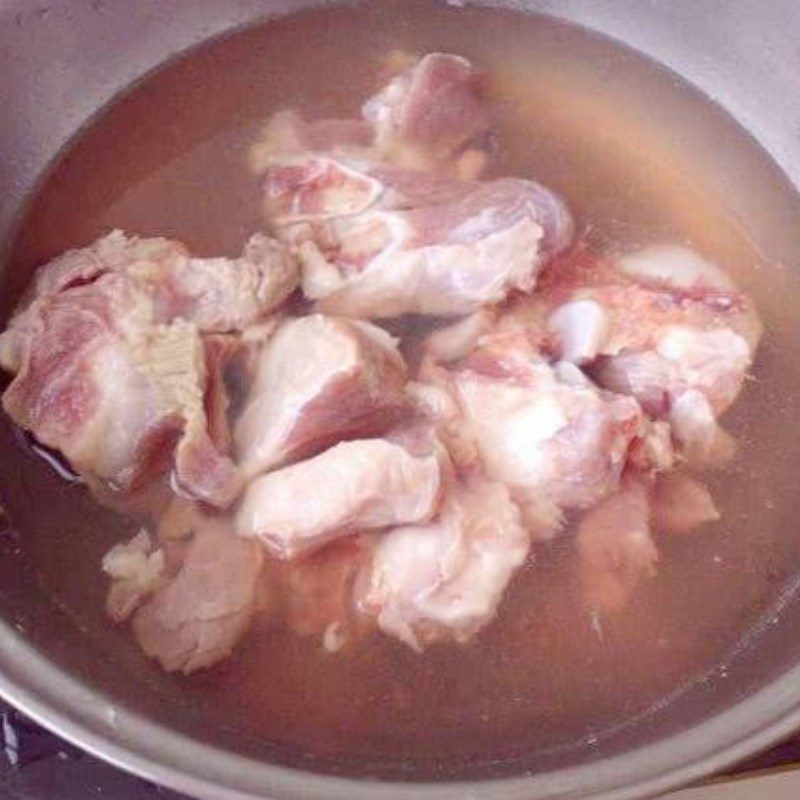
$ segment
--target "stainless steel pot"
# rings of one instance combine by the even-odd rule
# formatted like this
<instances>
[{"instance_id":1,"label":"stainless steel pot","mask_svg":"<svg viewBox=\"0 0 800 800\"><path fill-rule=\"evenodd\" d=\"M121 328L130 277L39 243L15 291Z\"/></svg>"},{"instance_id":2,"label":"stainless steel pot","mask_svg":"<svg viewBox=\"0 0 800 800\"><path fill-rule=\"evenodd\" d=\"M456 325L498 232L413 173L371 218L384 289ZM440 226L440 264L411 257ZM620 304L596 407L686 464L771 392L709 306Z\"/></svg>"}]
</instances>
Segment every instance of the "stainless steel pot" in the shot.
<instances>
[{"instance_id":1,"label":"stainless steel pot","mask_svg":"<svg viewBox=\"0 0 800 800\"><path fill-rule=\"evenodd\" d=\"M0 693L35 718L90 751L122 767L202 798L265 797L312 800L404 799L631 798L654 794L718 770L772 743L800 725L800 602L791 586L786 587L772 623L752 632L727 665L727 679L706 682L677 697L660 713L621 729L597 748L587 747L544 758L532 753L524 764L502 765L479 776L456 770L440 783L367 781L364 767L327 765L323 775L314 760L241 741L225 730L210 730L182 709L194 701L177 683L123 673L104 653L116 643L103 630L81 628L68 604L40 588L22 542L4 537L0 562ZM565 18L615 38L665 64L716 101L751 134L713 143L717 190L730 197L736 213L757 220L752 233L763 250L790 267L800 269L800 199L796 193L800 183L800 6L793 0L753 3L747 0L530 0L512 5ZM303 0L172 0L168 4L154 0L0 0L0 241L7 242L20 209L57 152L101 105L165 59L211 36L252 21L314 4ZM14 465L6 449L0 467L9 481ZM101 524L100 516L85 525Z\"/></svg>"}]
</instances>

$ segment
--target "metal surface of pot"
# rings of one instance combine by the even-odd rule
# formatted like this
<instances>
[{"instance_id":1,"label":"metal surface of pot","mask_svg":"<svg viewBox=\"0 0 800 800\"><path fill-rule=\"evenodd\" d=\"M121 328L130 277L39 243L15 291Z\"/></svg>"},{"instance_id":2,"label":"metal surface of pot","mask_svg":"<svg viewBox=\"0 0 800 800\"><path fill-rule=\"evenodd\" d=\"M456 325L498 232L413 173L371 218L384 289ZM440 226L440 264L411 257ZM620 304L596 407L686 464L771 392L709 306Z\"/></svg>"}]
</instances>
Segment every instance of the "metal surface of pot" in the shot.
<instances>
[{"instance_id":1,"label":"metal surface of pot","mask_svg":"<svg viewBox=\"0 0 800 800\"><path fill-rule=\"evenodd\" d=\"M240 741L230 731L206 729L183 710L195 700L170 681L136 680L103 655L115 642L96 630L81 630L70 610L43 591L18 542L4 542L0 568L0 693L46 725L89 750L125 768L197 796L215 799L265 797L312 800L411 799L631 798L652 795L717 770L770 744L800 725L800 603L787 585L775 623L753 632L727 663L727 680L702 683L676 698L662 712L618 731L598 750L590 747L499 767L479 776L456 772L437 782L366 781L375 775L366 767L319 765L310 758ZM757 4L744 0L613 0L531 0L513 5L557 16L615 38L672 69L726 109L751 135L713 143L716 190L731 197L736 214L758 220L750 234L770 257L800 270L800 227L792 223L800 211L800 92L799 5L793 0ZM300 0L174 0L167 4L154 0L77 0L36 4L30 0L0 0L0 242L7 243L26 199L56 154L102 105L166 59L228 29L315 4Z\"/></svg>"}]
</instances>

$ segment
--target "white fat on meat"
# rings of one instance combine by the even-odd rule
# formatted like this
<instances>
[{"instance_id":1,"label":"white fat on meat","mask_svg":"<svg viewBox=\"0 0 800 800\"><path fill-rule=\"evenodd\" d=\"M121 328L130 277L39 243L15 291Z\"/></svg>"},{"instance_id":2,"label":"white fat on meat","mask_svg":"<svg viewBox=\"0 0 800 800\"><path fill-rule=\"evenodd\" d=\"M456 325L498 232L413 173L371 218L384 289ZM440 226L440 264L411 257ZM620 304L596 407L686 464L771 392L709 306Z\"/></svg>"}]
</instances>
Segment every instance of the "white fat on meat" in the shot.
<instances>
[{"instance_id":1,"label":"white fat on meat","mask_svg":"<svg viewBox=\"0 0 800 800\"><path fill-rule=\"evenodd\" d=\"M312 315L284 322L261 351L248 401L235 427L236 447L242 472L248 477L316 453L341 439L368 436L384 432L396 421L405 401L402 390L406 380L406 368L393 337L370 323L318 315Z\"/></svg>"},{"instance_id":2,"label":"white fat on meat","mask_svg":"<svg viewBox=\"0 0 800 800\"><path fill-rule=\"evenodd\" d=\"M125 621L145 599L160 585L165 565L165 556L163 550L155 547L151 537L147 530L143 528L127 542L114 545L104 556L102 562L102 570L111 580L106 602L106 612L113 621L120 622Z\"/></svg>"},{"instance_id":3,"label":"white fat on meat","mask_svg":"<svg viewBox=\"0 0 800 800\"><path fill-rule=\"evenodd\" d=\"M503 485L475 477L467 483L455 485L448 494L439 515L428 524L398 527L381 536L375 543L371 562L364 569L358 604L364 613L374 618L380 630L419 651L431 643L442 641L464 642L474 636L492 620L510 579L527 557L531 541L521 522L519 511Z\"/></svg>"},{"instance_id":4,"label":"white fat on meat","mask_svg":"<svg viewBox=\"0 0 800 800\"><path fill-rule=\"evenodd\" d=\"M436 441L423 432L421 443L403 435L396 440L370 439L343 442L312 458L255 478L248 486L236 518L236 528L239 535L259 538L274 555L289 560L335 539L369 530L428 521L437 510L443 489L443 451Z\"/></svg>"},{"instance_id":5,"label":"white fat on meat","mask_svg":"<svg viewBox=\"0 0 800 800\"><path fill-rule=\"evenodd\" d=\"M560 346L560 358L564 360L578 365L593 361L601 351L609 326L609 321L606 313L600 304L593 300L575 300L559 306L551 315L547 321L548 330L555 336Z\"/></svg>"},{"instance_id":6,"label":"white fat on meat","mask_svg":"<svg viewBox=\"0 0 800 800\"><path fill-rule=\"evenodd\" d=\"M196 530L186 549L185 557L176 575L164 583L134 615L132 625L137 641L147 656L157 659L165 670L189 673L201 668L209 667L227 657L248 629L257 604L263 554L257 543L238 537L231 530L223 531L213 527Z\"/></svg>"},{"instance_id":7,"label":"white fat on meat","mask_svg":"<svg viewBox=\"0 0 800 800\"><path fill-rule=\"evenodd\" d=\"M584 601L590 610L604 614L613 614L624 608L635 591L643 581L655 575L658 558L658 552L651 535L649 518L650 514L647 487L636 478L625 478L618 491L610 495L584 514L578 526L577 544Z\"/></svg>"},{"instance_id":8,"label":"white fat on meat","mask_svg":"<svg viewBox=\"0 0 800 800\"><path fill-rule=\"evenodd\" d=\"M134 488L150 476L172 468L175 484L186 494L222 506L229 504L239 490L239 479L233 464L215 448L208 431L204 402L207 375L203 342L194 324L179 319L165 325L155 322L152 299L122 276L114 273L41 299L30 307L30 331L14 378L3 396L3 407L16 424L32 432L40 442L61 452L76 471L88 480L123 492Z\"/></svg>"},{"instance_id":9,"label":"white fat on meat","mask_svg":"<svg viewBox=\"0 0 800 800\"><path fill-rule=\"evenodd\" d=\"M720 268L689 248L670 244L655 244L621 256L618 261L621 271L643 285L666 286L676 289L690 290L694 288L701 287L723 291L736 291L735 285L731 278Z\"/></svg>"},{"instance_id":10,"label":"white fat on meat","mask_svg":"<svg viewBox=\"0 0 800 800\"><path fill-rule=\"evenodd\" d=\"M506 484L522 508L525 521L536 538L548 538L559 530L562 512L588 508L616 488L631 442L639 432L643 416L635 399L600 393L575 367L549 365L516 336L503 336L485 343L453 371L441 370L435 378L451 391L461 411L461 437L473 441L482 467L488 477Z\"/></svg>"},{"instance_id":11,"label":"white fat on meat","mask_svg":"<svg viewBox=\"0 0 800 800\"><path fill-rule=\"evenodd\" d=\"M683 447L682 455L699 464L711 463L708 442L710 426L697 422L690 425L702 435L700 441L689 441L685 409L675 409L687 393L693 416L704 416L695 394L702 393L715 420L736 400L751 364L761 335L761 323L750 299L736 288L731 278L721 269L687 248L660 244L618 257L598 258L579 250L552 267L538 296L527 303L534 307L530 314L546 318L557 356L587 365L593 378L604 388L635 397L649 414L669 421L677 413L683 431L676 436Z\"/></svg>"}]
</instances>

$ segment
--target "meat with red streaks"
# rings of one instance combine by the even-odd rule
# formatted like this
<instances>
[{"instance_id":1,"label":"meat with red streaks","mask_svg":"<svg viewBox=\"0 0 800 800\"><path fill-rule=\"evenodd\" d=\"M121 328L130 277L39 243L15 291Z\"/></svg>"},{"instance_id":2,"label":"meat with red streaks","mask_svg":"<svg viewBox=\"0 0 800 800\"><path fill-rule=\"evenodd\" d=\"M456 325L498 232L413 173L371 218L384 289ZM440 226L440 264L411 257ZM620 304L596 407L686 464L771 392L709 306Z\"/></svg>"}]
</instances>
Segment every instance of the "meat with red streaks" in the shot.
<instances>
[{"instance_id":1,"label":"meat with red streaks","mask_svg":"<svg viewBox=\"0 0 800 800\"><path fill-rule=\"evenodd\" d=\"M209 434L204 406L206 367L203 342L194 324L180 320L158 325L150 296L123 276L114 272L35 301L25 313L27 334L20 348L16 374L3 396L3 407L17 424L33 433L40 442L61 452L85 479L125 492L158 474L172 470L176 487L188 495L221 506L228 505L239 491L240 483L234 464L215 448Z\"/></svg>"},{"instance_id":2,"label":"meat with red streaks","mask_svg":"<svg viewBox=\"0 0 800 800\"><path fill-rule=\"evenodd\" d=\"M380 328L365 322L318 315L285 321L262 350L247 404L236 424L235 435L238 456L242 471L248 477L317 453L339 440L382 434L401 417L405 403L402 390L406 380L406 366L392 337Z\"/></svg>"},{"instance_id":3,"label":"meat with red streaks","mask_svg":"<svg viewBox=\"0 0 800 800\"><path fill-rule=\"evenodd\" d=\"M383 159L398 166L424 170L451 170L458 174L477 177L484 167L492 150L491 124L486 88L486 78L464 57L445 53L430 53L408 65L392 78L384 88L365 103L362 109L363 117L373 125L375 133L374 146Z\"/></svg>"},{"instance_id":4,"label":"meat with red streaks","mask_svg":"<svg viewBox=\"0 0 800 800\"><path fill-rule=\"evenodd\" d=\"M266 173L267 212L280 238L296 249L301 263L303 292L323 311L351 316L391 317L409 313L448 315L468 314L482 305L502 301L511 290L531 291L542 264L570 243L573 222L565 206L556 196L534 181L508 178L481 183L449 180L327 157L316 157Z\"/></svg>"}]
</instances>

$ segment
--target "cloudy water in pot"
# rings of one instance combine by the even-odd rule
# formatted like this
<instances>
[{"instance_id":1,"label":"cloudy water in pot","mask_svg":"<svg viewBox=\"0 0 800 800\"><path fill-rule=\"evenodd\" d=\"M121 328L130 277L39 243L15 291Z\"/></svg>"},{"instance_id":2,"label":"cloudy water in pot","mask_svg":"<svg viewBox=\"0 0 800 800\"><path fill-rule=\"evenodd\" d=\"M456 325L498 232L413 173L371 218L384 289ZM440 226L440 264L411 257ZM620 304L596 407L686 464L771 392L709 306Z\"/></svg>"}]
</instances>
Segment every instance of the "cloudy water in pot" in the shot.
<instances>
[{"instance_id":1,"label":"cloudy water in pot","mask_svg":"<svg viewBox=\"0 0 800 800\"><path fill-rule=\"evenodd\" d=\"M790 357L799 292L795 278L754 245L756 221L735 214L736 198L724 195L713 143L747 137L720 110L667 72L609 40L539 16L423 3L377 3L367 6L307 12L242 31L202 46L149 76L96 117L57 161L29 206L11 248L3 299L8 313L37 267L70 247L83 247L112 229L178 239L196 256L236 256L251 233L262 228L262 180L251 172L249 152L271 114L290 108L311 119L356 117L362 102L385 83L388 53L452 52L468 58L487 75L496 156L485 177L515 176L537 180L566 200L587 253L631 252L653 243L686 245L725 269L757 306L765 332L743 392L723 422L738 444L735 458L723 469L696 472L713 496L720 518L686 534L656 534L657 561L624 607L609 614L587 608L575 548L577 513L567 510L562 534L532 547L488 626L464 643L435 642L421 652L375 630L342 649L276 626L265 612L227 662L185 677L164 678L122 633L113 640L126 675L150 671L158 691L204 721L253 740L268 740L316 754L365 756L383 763L465 756L481 761L598 738L610 728L656 706L718 664L773 602L779 588L800 562L800 546L792 536L793 488L781 477L800 468L800 447L774 447L798 412L798 375ZM102 556L115 542L137 531L138 521L99 509L81 485L65 485L21 441L4 415L1 432L4 457L0 499L17 527L44 586L90 637L104 637ZM418 365L420 340L432 325L413 315L381 323L401 340L408 363ZM21 494L34 491L43 502L31 505Z\"/></svg>"}]
</instances>

